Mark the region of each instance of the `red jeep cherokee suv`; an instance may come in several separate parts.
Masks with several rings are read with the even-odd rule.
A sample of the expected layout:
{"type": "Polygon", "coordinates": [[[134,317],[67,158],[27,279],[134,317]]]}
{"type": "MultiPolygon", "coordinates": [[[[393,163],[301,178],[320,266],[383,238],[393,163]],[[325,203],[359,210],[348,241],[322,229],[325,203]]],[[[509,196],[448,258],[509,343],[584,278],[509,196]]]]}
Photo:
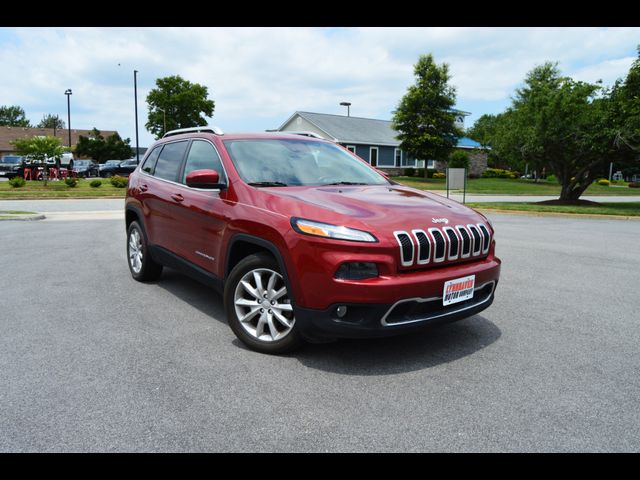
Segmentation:
{"type": "Polygon", "coordinates": [[[304,340],[316,342],[345,337],[367,337],[400,334],[433,323],[461,319],[479,312],[492,304],[500,270],[500,261],[494,254],[493,227],[484,216],[456,202],[395,183],[349,151],[329,141],[296,134],[271,133],[225,134],[215,126],[171,131],[151,147],[135,171],[131,174],[125,203],[128,263],[132,276],[141,282],[158,279],[164,266],[175,268],[221,291],[229,325],[240,340],[257,351],[280,354],[301,344],[304,340]]]}

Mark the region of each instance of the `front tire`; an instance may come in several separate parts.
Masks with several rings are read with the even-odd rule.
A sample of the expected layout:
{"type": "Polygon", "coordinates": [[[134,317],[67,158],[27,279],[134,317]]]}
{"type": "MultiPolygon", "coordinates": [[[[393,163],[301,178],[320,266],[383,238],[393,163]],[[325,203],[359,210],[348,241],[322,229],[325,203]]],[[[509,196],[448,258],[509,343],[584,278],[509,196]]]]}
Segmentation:
{"type": "Polygon", "coordinates": [[[143,282],[157,280],[160,276],[162,272],[163,266],[155,262],[149,254],[146,236],[143,230],[136,220],[129,225],[127,232],[127,255],[128,265],[132,276],[135,280],[143,282]]]}
{"type": "Polygon", "coordinates": [[[279,267],[274,258],[266,254],[254,254],[245,258],[234,267],[225,285],[224,298],[225,310],[229,325],[237,337],[250,348],[263,353],[278,354],[289,352],[301,346],[304,342],[297,331],[292,302],[279,267]]]}

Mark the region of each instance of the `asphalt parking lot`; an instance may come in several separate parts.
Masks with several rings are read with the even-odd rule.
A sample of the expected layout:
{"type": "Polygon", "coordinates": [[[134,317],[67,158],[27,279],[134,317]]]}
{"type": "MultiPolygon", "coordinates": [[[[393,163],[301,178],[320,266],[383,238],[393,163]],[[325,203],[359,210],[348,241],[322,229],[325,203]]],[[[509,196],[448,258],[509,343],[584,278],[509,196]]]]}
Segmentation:
{"type": "Polygon", "coordinates": [[[478,316],[407,337],[313,345],[285,357],[268,356],[249,351],[239,343],[225,323],[220,296],[176,272],[166,271],[158,283],[141,285],[130,278],[125,259],[123,220],[46,220],[34,222],[0,222],[0,367],[0,452],[47,451],[475,451],[640,451],[640,365],[639,222],[502,215],[492,215],[503,269],[495,303],[478,316]]]}

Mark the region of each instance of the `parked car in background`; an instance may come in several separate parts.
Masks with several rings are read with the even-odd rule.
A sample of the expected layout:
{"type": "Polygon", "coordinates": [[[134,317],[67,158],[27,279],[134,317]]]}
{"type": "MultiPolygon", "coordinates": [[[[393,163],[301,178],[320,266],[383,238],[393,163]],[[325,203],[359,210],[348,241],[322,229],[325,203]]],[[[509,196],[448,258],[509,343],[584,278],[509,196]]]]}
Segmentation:
{"type": "Polygon", "coordinates": [[[86,178],[99,176],[99,172],[98,165],[94,160],[74,160],[73,168],[73,172],[75,172],[76,176],[86,178]]]}
{"type": "Polygon", "coordinates": [[[99,175],[102,177],[110,177],[114,175],[114,169],[124,160],[108,160],[99,165],[99,175]]]}
{"type": "Polygon", "coordinates": [[[13,177],[22,175],[21,165],[23,161],[23,157],[11,155],[7,155],[0,158],[0,177],[13,178],[13,177]]]}
{"type": "MultiPolygon", "coordinates": [[[[107,167],[103,167],[100,171],[100,177],[110,177],[116,175],[128,177],[135,169],[137,166],[137,160],[134,158],[130,159],[121,161],[120,160],[118,165],[107,167]]],[[[111,160],[107,162],[115,162],[111,160]]]]}

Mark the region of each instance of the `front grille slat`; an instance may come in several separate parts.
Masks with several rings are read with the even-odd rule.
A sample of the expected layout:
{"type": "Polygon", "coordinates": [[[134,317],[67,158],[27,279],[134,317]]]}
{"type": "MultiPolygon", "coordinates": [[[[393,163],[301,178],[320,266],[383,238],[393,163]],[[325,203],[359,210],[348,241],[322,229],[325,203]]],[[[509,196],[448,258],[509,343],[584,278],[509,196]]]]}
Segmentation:
{"type": "Polygon", "coordinates": [[[428,230],[431,235],[434,241],[434,262],[441,262],[445,260],[446,250],[446,241],[444,236],[440,230],[436,228],[431,228],[428,230]]]}
{"type": "Polygon", "coordinates": [[[467,227],[471,233],[473,238],[473,242],[472,255],[476,256],[481,254],[482,245],[481,243],[482,239],[479,231],[475,225],[467,225],[467,227]]]}
{"type": "Polygon", "coordinates": [[[411,238],[407,232],[401,231],[399,232],[395,232],[394,234],[400,246],[401,264],[404,266],[409,266],[413,264],[413,253],[414,249],[413,242],[411,238]]]}
{"type": "Polygon", "coordinates": [[[484,224],[479,224],[477,225],[483,236],[483,242],[482,253],[485,254],[488,252],[490,244],[491,237],[489,232],[487,228],[484,224]]]}
{"type": "Polygon", "coordinates": [[[431,250],[431,246],[427,234],[422,230],[411,230],[417,241],[418,248],[417,263],[421,265],[429,263],[430,259],[431,250]]]}
{"type": "Polygon", "coordinates": [[[455,260],[458,258],[459,250],[459,241],[454,229],[451,227],[444,227],[443,230],[448,238],[449,242],[448,259],[451,260],[455,260]]]}

